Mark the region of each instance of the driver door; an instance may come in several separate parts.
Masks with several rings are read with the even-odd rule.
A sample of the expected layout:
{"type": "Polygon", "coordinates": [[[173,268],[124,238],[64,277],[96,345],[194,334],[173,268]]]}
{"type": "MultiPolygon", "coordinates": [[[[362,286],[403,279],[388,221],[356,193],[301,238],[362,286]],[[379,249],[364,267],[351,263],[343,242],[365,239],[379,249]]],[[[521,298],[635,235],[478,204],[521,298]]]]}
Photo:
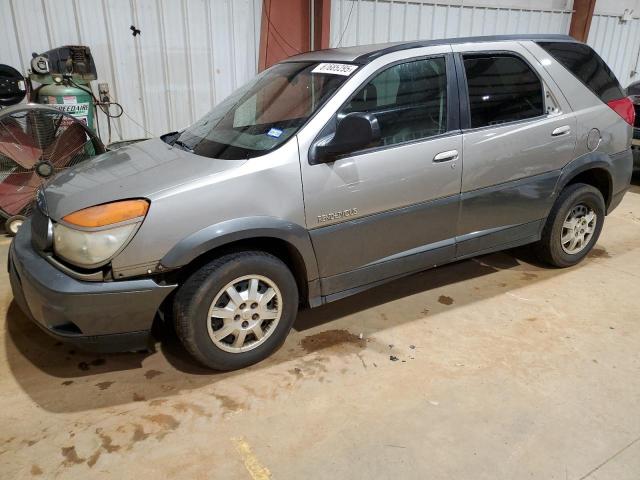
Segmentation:
{"type": "Polygon", "coordinates": [[[448,54],[403,60],[384,67],[373,74],[339,110],[331,128],[335,129],[340,117],[353,112],[365,112],[373,114],[380,125],[381,139],[378,145],[346,154],[332,162],[311,165],[304,161],[302,168],[306,220],[317,257],[323,295],[333,295],[399,275],[423,269],[451,259],[455,253],[455,237],[458,212],[462,165],[462,140],[457,123],[457,87],[452,59],[448,54]]]}

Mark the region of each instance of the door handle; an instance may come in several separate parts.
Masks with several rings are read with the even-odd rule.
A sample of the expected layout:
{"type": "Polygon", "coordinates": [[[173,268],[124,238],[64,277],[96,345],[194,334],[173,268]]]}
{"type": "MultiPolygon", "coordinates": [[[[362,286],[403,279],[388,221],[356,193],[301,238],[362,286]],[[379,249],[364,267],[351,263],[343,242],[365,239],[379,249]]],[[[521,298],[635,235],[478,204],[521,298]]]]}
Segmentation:
{"type": "Polygon", "coordinates": [[[436,154],[433,159],[433,162],[438,163],[456,160],[458,159],[459,154],[457,150],[449,150],[451,151],[446,151],[436,154]]]}
{"type": "Polygon", "coordinates": [[[555,136],[553,137],[564,135],[570,133],[571,129],[570,126],[566,125],[557,128],[552,131],[551,136],[555,136]]]}

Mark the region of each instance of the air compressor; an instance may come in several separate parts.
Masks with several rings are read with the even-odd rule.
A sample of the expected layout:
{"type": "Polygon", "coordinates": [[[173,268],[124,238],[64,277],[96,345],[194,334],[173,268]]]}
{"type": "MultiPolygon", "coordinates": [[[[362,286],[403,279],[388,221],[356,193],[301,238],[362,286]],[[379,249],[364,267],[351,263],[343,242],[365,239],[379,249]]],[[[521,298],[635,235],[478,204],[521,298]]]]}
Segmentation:
{"type": "Polygon", "coordinates": [[[89,47],[69,45],[32,55],[31,66],[26,78],[17,70],[7,65],[0,65],[0,220],[5,220],[6,233],[14,236],[31,211],[34,195],[43,183],[53,175],[105,151],[105,147],[99,136],[99,121],[96,110],[101,110],[107,121],[107,130],[110,143],[111,137],[111,120],[124,114],[122,107],[110,98],[107,84],[98,85],[100,99],[94,95],[91,88],[91,82],[97,79],[96,67],[89,47]],[[109,110],[114,104],[117,110],[115,115],[109,110]],[[29,104],[20,106],[26,96],[29,104]]]}
{"type": "Polygon", "coordinates": [[[96,132],[94,97],[91,90],[90,82],[97,79],[96,67],[89,47],[83,46],[69,45],[50,50],[41,54],[34,54],[31,63],[30,81],[40,84],[34,93],[36,103],[49,105],[71,115],[79,120],[92,130],[96,132]]]}

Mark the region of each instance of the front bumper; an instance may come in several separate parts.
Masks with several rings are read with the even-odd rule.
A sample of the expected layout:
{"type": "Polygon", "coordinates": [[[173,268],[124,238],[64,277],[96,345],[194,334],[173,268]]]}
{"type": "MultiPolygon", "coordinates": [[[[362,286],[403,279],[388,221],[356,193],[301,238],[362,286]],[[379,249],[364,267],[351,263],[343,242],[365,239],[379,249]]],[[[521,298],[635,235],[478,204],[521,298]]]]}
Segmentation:
{"type": "Polygon", "coordinates": [[[29,220],[22,227],[10,246],[8,266],[11,285],[16,302],[26,315],[52,336],[90,350],[99,351],[130,351],[147,348],[153,320],[163,300],[175,289],[177,285],[161,285],[150,279],[104,282],[89,282],[76,280],[56,268],[35,251],[31,243],[31,230],[29,220]]]}

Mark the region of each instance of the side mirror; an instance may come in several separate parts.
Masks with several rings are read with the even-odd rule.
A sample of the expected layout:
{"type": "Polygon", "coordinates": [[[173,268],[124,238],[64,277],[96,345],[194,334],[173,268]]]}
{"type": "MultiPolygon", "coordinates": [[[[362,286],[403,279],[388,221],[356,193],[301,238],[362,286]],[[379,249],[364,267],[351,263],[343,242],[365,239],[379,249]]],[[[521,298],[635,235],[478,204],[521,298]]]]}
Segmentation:
{"type": "Polygon", "coordinates": [[[320,140],[313,148],[313,163],[327,163],[335,160],[338,156],[371,146],[374,146],[381,139],[380,128],[377,119],[373,114],[361,112],[355,112],[346,115],[338,121],[335,134],[328,140],[320,140]]]}

